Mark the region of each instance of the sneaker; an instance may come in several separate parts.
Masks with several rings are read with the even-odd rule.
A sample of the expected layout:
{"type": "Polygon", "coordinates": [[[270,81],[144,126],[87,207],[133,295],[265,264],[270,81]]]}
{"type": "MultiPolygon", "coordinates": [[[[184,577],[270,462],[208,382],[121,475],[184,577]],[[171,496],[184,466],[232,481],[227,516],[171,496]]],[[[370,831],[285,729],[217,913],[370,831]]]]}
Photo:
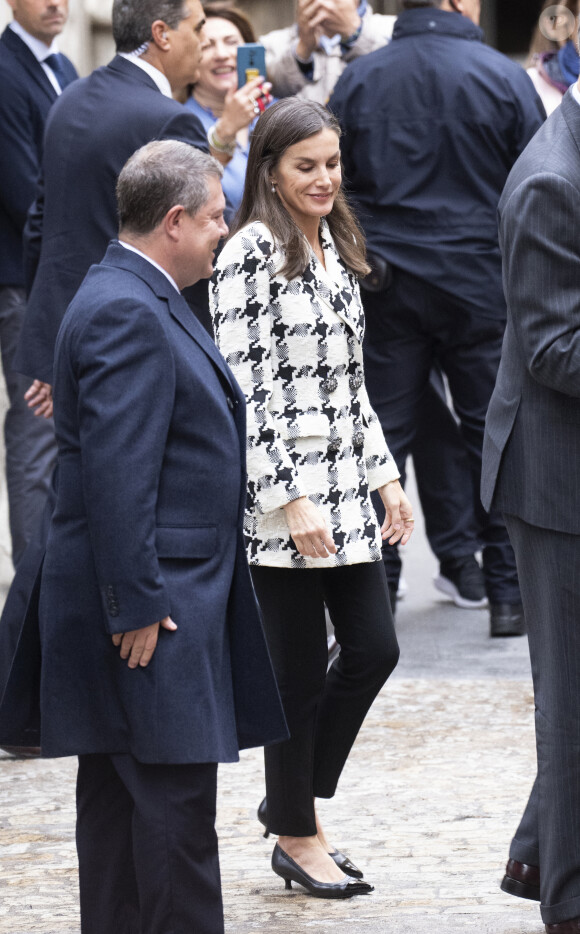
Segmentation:
{"type": "Polygon", "coordinates": [[[409,591],[408,585],[405,579],[401,576],[399,579],[397,592],[396,596],[398,601],[403,600],[407,595],[409,591]]]}
{"type": "Polygon", "coordinates": [[[485,591],[483,573],[475,557],[471,555],[466,557],[441,562],[439,575],[434,576],[434,587],[452,599],[456,606],[466,609],[477,609],[487,607],[488,603],[485,591]]]}

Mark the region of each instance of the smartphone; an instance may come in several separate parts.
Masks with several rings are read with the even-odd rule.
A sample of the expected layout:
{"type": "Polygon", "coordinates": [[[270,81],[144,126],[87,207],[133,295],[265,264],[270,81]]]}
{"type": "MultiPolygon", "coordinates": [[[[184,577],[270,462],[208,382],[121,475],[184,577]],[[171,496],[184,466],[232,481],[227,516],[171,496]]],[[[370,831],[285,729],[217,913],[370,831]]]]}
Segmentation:
{"type": "Polygon", "coordinates": [[[238,46],[237,51],[237,64],[238,88],[242,88],[247,82],[261,75],[266,77],[265,47],[261,44],[257,43],[249,43],[238,46]]]}

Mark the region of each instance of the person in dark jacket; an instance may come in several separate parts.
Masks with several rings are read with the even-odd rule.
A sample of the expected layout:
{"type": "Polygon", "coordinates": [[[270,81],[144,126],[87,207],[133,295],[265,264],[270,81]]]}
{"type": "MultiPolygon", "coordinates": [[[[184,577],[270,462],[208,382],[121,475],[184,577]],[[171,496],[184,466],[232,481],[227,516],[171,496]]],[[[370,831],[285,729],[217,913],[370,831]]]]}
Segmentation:
{"type": "MultiPolygon", "coordinates": [[[[370,396],[400,469],[404,466],[416,429],[417,411],[435,361],[447,378],[470,460],[493,636],[522,634],[525,627],[513,551],[499,512],[484,513],[479,497],[484,419],[497,372],[506,317],[496,219],[497,205],[510,169],[546,116],[529,77],[520,67],[484,44],[479,25],[479,0],[405,0],[389,46],[353,63],[341,76],[329,105],[344,129],[343,154],[345,173],[380,281],[378,291],[363,293],[366,317],[365,366],[370,396]]],[[[385,552],[389,582],[396,587],[398,569],[385,552]]]]}
{"type": "Polygon", "coordinates": [[[109,64],[69,87],[52,110],[46,129],[42,174],[34,208],[28,219],[25,258],[26,285],[31,289],[16,357],[18,370],[37,382],[31,401],[41,410],[51,411],[50,389],[55,338],[65,311],[91,264],[100,261],[117,227],[115,184],[120,171],[132,152],[153,139],[166,138],[181,139],[205,151],[209,149],[205,131],[197,118],[172,99],[172,92],[194,79],[201,54],[205,17],[199,0],[115,0],[113,7],[113,32],[118,53],[109,64]]]}
{"type": "Polygon", "coordinates": [[[56,451],[53,424],[41,418],[34,418],[23,397],[30,383],[15,370],[14,357],[24,314],[26,297],[23,262],[23,233],[28,210],[34,199],[43,150],[43,135],[49,110],[64,88],[78,77],[73,64],[58,51],[57,38],[66,24],[69,0],[41,4],[34,0],[10,0],[14,18],[0,38],[0,198],[0,337],[2,364],[9,402],[4,428],[6,452],[6,475],[13,564],[17,566],[31,537],[39,525],[53,469],[56,451]]]}

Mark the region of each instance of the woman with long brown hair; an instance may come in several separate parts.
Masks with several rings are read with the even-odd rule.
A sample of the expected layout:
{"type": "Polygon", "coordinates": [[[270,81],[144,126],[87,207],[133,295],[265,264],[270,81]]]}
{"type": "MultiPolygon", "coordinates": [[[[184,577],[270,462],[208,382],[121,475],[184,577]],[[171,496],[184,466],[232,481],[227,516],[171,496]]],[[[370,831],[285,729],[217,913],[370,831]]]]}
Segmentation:
{"type": "Polygon", "coordinates": [[[291,98],[276,103],[259,118],[252,138],[244,194],[233,232],[218,260],[210,292],[217,342],[245,393],[248,407],[248,500],[246,528],[249,561],[291,735],[290,740],[265,749],[266,795],[259,816],[279,839],[272,857],[272,869],[290,885],[295,880],[317,897],[340,898],[371,891],[357,867],[329,844],[315,813],[314,797],[333,798],[343,767],[371,703],[397,663],[398,651],[381,552],[381,540],[407,542],[413,527],[412,511],[365,390],[362,353],[363,319],[357,277],[368,272],[362,235],[341,189],[340,131],[334,118],[320,104],[291,98]],[[327,675],[326,604],[342,651],[327,675]],[[377,489],[387,511],[380,529],[369,496],[377,489]]]}

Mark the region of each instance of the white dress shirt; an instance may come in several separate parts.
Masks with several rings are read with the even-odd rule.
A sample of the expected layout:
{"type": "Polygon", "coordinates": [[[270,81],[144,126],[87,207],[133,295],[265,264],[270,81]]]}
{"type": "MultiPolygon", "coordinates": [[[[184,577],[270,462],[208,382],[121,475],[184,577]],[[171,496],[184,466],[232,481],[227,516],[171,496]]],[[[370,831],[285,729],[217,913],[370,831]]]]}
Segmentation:
{"type": "Polygon", "coordinates": [[[130,53],[118,53],[121,57],[132,62],[146,72],[150,76],[164,96],[172,98],[172,91],[169,81],[165,75],[157,68],[141,58],[135,51],[130,53]]]}
{"type": "Polygon", "coordinates": [[[179,288],[170,274],[161,266],[149,256],[133,246],[124,241],[119,240],[120,245],[126,249],[135,253],[143,258],[161,272],[168,280],[178,293],[180,292],[179,288]]]}

